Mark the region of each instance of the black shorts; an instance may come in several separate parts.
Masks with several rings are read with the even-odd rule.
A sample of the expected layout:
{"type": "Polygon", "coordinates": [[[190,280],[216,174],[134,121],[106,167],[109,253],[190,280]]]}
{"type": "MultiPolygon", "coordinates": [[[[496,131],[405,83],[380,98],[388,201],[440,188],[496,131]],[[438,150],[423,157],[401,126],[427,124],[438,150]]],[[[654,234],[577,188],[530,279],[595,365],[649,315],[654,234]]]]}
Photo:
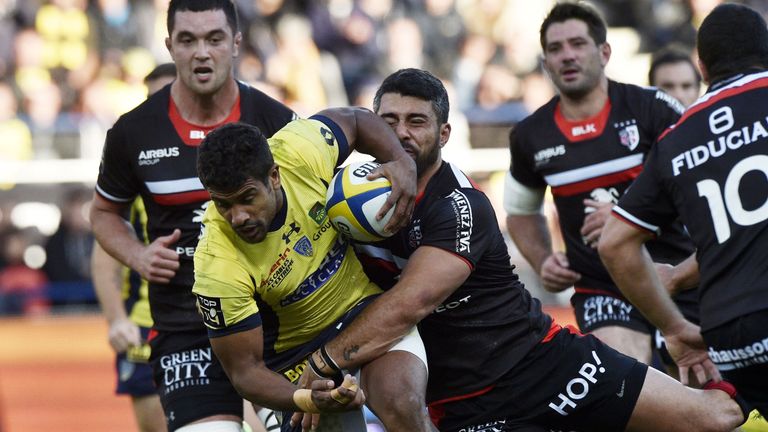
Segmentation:
{"type": "Polygon", "coordinates": [[[763,310],[739,318],[702,333],[709,350],[710,359],[715,363],[724,379],[734,384],[739,394],[757,409],[764,417],[768,417],[768,310],[763,310]]]}
{"type": "Polygon", "coordinates": [[[170,432],[193,421],[214,415],[223,414],[243,416],[243,399],[236,391],[229,381],[220,363],[213,353],[205,328],[198,331],[171,332],[161,331],[153,334],[150,340],[152,354],[150,359],[168,426],[170,432]]]}
{"type": "Polygon", "coordinates": [[[494,385],[465,396],[429,403],[430,414],[440,431],[539,431],[560,430],[589,432],[624,430],[634,409],[647,373],[647,366],[610,348],[591,335],[581,335],[573,329],[553,329],[549,335],[494,385]]]}
{"type": "Polygon", "coordinates": [[[576,320],[580,330],[586,334],[602,327],[611,326],[623,327],[634,330],[650,335],[655,331],[655,327],[642,315],[640,311],[627,300],[607,291],[584,289],[577,288],[570,301],[574,309],[576,320]]]}
{"type": "MultiPolygon", "coordinates": [[[[116,355],[117,384],[116,393],[137,397],[141,397],[156,394],[156,387],[154,383],[152,369],[149,363],[151,349],[148,343],[144,342],[141,346],[131,348],[127,351],[116,355]]],[[[141,334],[142,341],[146,341],[149,333],[149,329],[145,327],[139,327],[141,334]]]]}

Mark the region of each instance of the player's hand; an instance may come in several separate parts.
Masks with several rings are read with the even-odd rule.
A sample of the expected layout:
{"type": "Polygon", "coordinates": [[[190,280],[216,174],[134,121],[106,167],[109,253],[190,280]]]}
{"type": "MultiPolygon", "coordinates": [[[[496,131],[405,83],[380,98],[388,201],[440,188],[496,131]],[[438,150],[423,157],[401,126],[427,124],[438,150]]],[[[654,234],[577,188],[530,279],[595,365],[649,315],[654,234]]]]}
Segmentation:
{"type": "Polygon", "coordinates": [[[570,269],[567,257],[561,252],[554,252],[545,259],[542,263],[540,272],[543,288],[551,292],[560,292],[570,287],[581,278],[580,274],[570,269]]]}
{"type": "Polygon", "coordinates": [[[108,332],[109,342],[114,351],[118,353],[124,352],[131,347],[141,345],[141,335],[138,326],[129,319],[125,318],[119,318],[110,323],[108,332]]]}
{"type": "MultiPolygon", "coordinates": [[[[316,428],[319,423],[319,414],[316,414],[297,412],[292,415],[290,422],[291,427],[293,427],[297,424],[301,424],[303,430],[307,430],[307,428],[316,428]]],[[[304,370],[298,382],[299,389],[311,389],[313,383],[319,380],[323,380],[325,379],[314,373],[311,367],[307,366],[304,370]]]]}
{"type": "Polygon", "coordinates": [[[674,329],[663,334],[665,339],[667,349],[679,368],[681,384],[688,385],[689,370],[693,372],[700,383],[703,383],[711,379],[718,381],[722,380],[720,374],[713,362],[709,358],[706,345],[704,342],[700,332],[700,327],[686,320],[674,329]]]}
{"type": "Polygon", "coordinates": [[[383,164],[378,168],[370,173],[367,177],[370,181],[381,177],[385,177],[392,183],[392,191],[376,216],[376,220],[381,220],[393,206],[395,208],[391,218],[385,227],[385,232],[394,233],[405,227],[409,224],[415,204],[415,199],[417,191],[417,173],[415,161],[409,157],[404,157],[383,164]]]}
{"type": "Polygon", "coordinates": [[[611,210],[614,204],[609,202],[603,202],[586,199],[583,202],[586,207],[595,209],[586,216],[580,232],[583,240],[587,245],[593,248],[597,248],[604,225],[611,213],[611,210]]]}
{"type": "MultiPolygon", "coordinates": [[[[353,376],[346,374],[343,382],[340,386],[336,387],[333,381],[323,379],[312,382],[311,391],[311,398],[312,402],[318,411],[327,412],[337,412],[353,410],[361,408],[365,402],[365,397],[364,393],[353,376]]],[[[319,414],[316,413],[311,415],[304,414],[301,421],[302,431],[312,430],[316,429],[319,424],[319,414]]],[[[295,413],[292,417],[290,422],[292,427],[297,424],[297,419],[301,417],[303,413],[295,413]]]]}
{"type": "Polygon", "coordinates": [[[181,235],[180,229],[175,229],[172,234],[156,238],[153,242],[144,248],[139,258],[139,262],[135,270],[139,272],[144,279],[154,283],[168,283],[174,276],[180,265],[177,252],[172,248],[178,241],[181,235]]]}

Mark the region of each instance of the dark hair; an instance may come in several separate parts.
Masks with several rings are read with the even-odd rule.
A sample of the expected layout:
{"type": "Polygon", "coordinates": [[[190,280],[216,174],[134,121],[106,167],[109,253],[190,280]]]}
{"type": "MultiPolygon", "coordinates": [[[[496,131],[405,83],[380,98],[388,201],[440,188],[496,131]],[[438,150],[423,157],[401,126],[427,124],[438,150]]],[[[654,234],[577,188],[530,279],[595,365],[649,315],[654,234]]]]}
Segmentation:
{"type": "Polygon", "coordinates": [[[230,123],[217,128],[209,133],[202,142],[198,149],[197,170],[201,181],[206,188],[222,192],[234,191],[251,178],[266,184],[270,170],[275,163],[265,136],[256,126],[240,123],[230,123]]]}
{"type": "Polygon", "coordinates": [[[169,36],[172,35],[175,23],[175,14],[182,11],[201,12],[212,10],[222,10],[234,35],[238,30],[238,15],[236,6],[232,0],[171,0],[168,7],[167,18],[167,27],[169,36]]]}
{"type": "Polygon", "coordinates": [[[544,20],[540,29],[540,42],[542,49],[546,51],[546,33],[549,27],[555,23],[561,23],[571,19],[576,19],[584,22],[587,26],[589,35],[597,45],[605,43],[606,39],[607,30],[605,22],[597,10],[583,2],[563,2],[555,5],[544,20]]]}
{"type": "Polygon", "coordinates": [[[655,85],[654,78],[655,73],[658,68],[665,65],[680,63],[686,63],[690,65],[694,72],[695,78],[697,84],[701,83],[701,75],[698,69],[694,63],[690,55],[684,48],[675,45],[671,45],[657,51],[653,54],[648,75],[648,81],[650,85],[655,85]]]}
{"type": "Polygon", "coordinates": [[[408,68],[399,70],[393,73],[386,78],[376,92],[373,103],[374,111],[378,112],[380,105],[382,95],[388,93],[396,93],[406,96],[415,97],[419,99],[431,102],[434,111],[440,124],[447,123],[450,108],[447,92],[444,86],[440,80],[429,72],[421,69],[408,68]]]}
{"type": "Polygon", "coordinates": [[[176,77],[177,71],[176,67],[174,63],[164,63],[156,66],[144,79],[145,84],[151,81],[164,77],[176,77]]]}
{"type": "Polygon", "coordinates": [[[731,3],[726,3],[718,6],[705,18],[699,29],[697,43],[699,57],[708,72],[710,82],[722,77],[747,70],[752,67],[768,67],[768,29],[765,21],[759,13],[745,6],[731,3]]]}

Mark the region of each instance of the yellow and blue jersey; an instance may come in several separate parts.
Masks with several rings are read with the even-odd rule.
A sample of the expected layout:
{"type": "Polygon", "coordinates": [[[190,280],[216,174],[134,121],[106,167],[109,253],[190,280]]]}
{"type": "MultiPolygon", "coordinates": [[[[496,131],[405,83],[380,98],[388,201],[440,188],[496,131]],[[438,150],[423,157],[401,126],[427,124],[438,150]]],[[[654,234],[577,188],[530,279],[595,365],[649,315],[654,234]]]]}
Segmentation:
{"type": "Polygon", "coordinates": [[[268,140],[279,171],[284,202],[262,243],[250,244],[242,240],[218,212],[213,204],[209,205],[203,218],[203,233],[195,254],[195,284],[193,290],[211,338],[264,326],[264,358],[268,367],[277,370],[298,359],[303,345],[309,343],[366,297],[379,293],[380,289],[367,278],[349,243],[332,227],[324,207],[327,187],[339,162],[345,159],[349,152],[346,138],[340,128],[328,118],[317,116],[310,119],[291,122],[268,140]]]}
{"type": "MultiPolygon", "coordinates": [[[[153,323],[149,307],[148,294],[148,282],[141,278],[139,274],[127,267],[123,267],[122,296],[127,314],[130,319],[140,327],[151,328],[153,323]]],[[[146,229],[147,223],[147,216],[143,201],[140,197],[135,199],[130,209],[130,222],[134,228],[138,238],[146,243],[147,241],[146,229]]]]}

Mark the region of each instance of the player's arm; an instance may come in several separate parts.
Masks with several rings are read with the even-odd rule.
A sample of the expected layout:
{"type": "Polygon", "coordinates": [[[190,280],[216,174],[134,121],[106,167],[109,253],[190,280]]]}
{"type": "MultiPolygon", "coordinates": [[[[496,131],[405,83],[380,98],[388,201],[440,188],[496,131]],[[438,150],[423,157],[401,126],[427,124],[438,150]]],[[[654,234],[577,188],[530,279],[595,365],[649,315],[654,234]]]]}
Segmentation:
{"type": "Polygon", "coordinates": [[[675,266],[661,263],[656,263],[656,271],[664,287],[671,295],[675,295],[682,291],[692,289],[698,286],[700,279],[699,268],[695,253],[675,266]]]}
{"type": "Polygon", "coordinates": [[[362,391],[357,388],[350,389],[343,386],[334,389],[333,381],[321,380],[313,383],[312,390],[301,390],[280,375],[267,368],[263,360],[263,337],[262,326],[217,337],[210,337],[211,345],[233,385],[240,395],[251,402],[277,410],[313,412],[329,412],[349,410],[361,407],[365,400],[362,391]],[[340,397],[348,403],[339,403],[340,397]],[[332,391],[337,391],[338,395],[331,395],[332,391]]]}
{"type": "Polygon", "coordinates": [[[318,115],[326,116],[339,125],[347,139],[350,147],[349,151],[355,150],[372,156],[382,163],[381,167],[369,175],[369,179],[385,176],[392,184],[392,192],[378,213],[377,218],[381,217],[387,213],[391,207],[396,206],[391,220],[384,229],[394,233],[408,224],[414,207],[416,192],[416,168],[415,161],[406,153],[394,132],[386,122],[377,115],[368,110],[360,108],[334,108],[321,111],[318,115]]]}
{"type": "Polygon", "coordinates": [[[552,252],[551,237],[545,216],[541,212],[545,188],[531,188],[520,183],[508,172],[506,176],[504,192],[504,206],[507,213],[506,223],[510,236],[523,256],[541,278],[543,287],[549,291],[558,292],[568,288],[580,278],[579,274],[569,269],[567,259],[562,252],[552,252]]]}
{"type": "Polygon", "coordinates": [[[91,260],[91,272],[94,289],[102,311],[109,325],[109,343],[116,352],[123,352],[132,346],[137,346],[142,342],[139,327],[128,318],[121,296],[122,272],[123,266],[103,250],[98,243],[94,242],[91,260]]]}
{"type": "Polygon", "coordinates": [[[420,246],[410,257],[396,285],[381,295],[357,317],[348,328],[326,345],[326,349],[331,358],[335,360],[342,369],[358,367],[384,354],[419,322],[433,311],[470,276],[471,269],[467,261],[457,255],[439,248],[430,246],[420,246]]]}
{"type": "Polygon", "coordinates": [[[659,328],[666,340],[671,354],[680,368],[681,380],[687,381],[688,369],[692,368],[700,382],[705,382],[708,376],[719,377],[717,370],[709,359],[698,327],[687,321],[673,302],[669,294],[663,286],[655,270],[654,265],[643,243],[653,237],[651,233],[630,225],[613,216],[606,222],[598,247],[598,251],[613,280],[630,302],[638,308],[649,321],[659,328]]]}
{"type": "Polygon", "coordinates": [[[108,200],[95,192],[90,213],[90,219],[94,235],[105,251],[122,263],[139,272],[141,276],[151,282],[166,283],[173,277],[179,266],[178,257],[175,251],[169,248],[180,238],[180,232],[177,228],[172,234],[155,239],[150,245],[146,245],[137,238],[132,228],[124,219],[122,215],[126,214],[130,203],[119,203],[108,200]]]}

